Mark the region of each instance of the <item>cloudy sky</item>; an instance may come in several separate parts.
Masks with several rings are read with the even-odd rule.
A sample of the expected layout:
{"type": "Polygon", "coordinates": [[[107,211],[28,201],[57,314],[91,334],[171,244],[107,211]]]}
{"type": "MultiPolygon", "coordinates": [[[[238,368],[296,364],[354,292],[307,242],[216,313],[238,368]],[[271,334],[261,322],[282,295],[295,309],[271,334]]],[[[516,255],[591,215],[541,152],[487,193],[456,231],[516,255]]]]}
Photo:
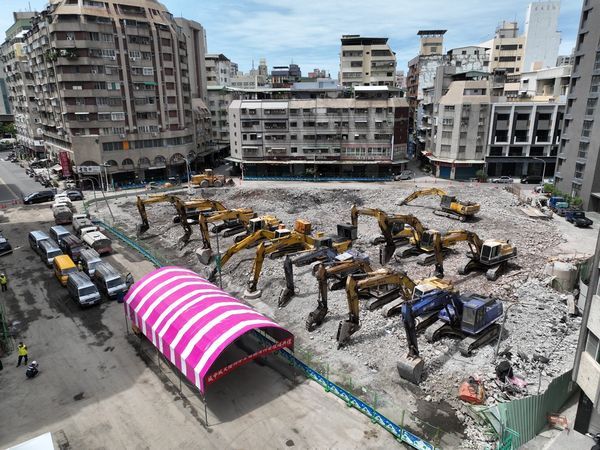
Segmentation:
{"type": "MultiPolygon", "coordinates": [[[[484,42],[493,36],[496,25],[504,19],[518,21],[522,28],[529,0],[505,0],[494,2],[483,0],[330,0],[314,2],[293,0],[164,0],[163,2],[174,15],[193,19],[201,23],[206,29],[209,53],[223,53],[238,64],[245,72],[262,57],[266,58],[269,66],[287,64],[292,61],[300,65],[304,74],[316,67],[328,69],[333,77],[337,76],[340,38],[344,34],[360,34],[364,36],[387,36],[392,49],[397,53],[398,68],[406,70],[407,62],[418,52],[418,38],[416,34],[419,29],[446,29],[445,49],[484,42]]],[[[559,29],[562,33],[561,54],[569,54],[575,42],[582,0],[562,0],[559,29]]],[[[27,10],[30,4],[32,9],[41,9],[47,2],[43,0],[0,0],[2,11],[27,10]]],[[[0,17],[0,29],[5,30],[11,23],[12,17],[4,12],[0,17]]]]}

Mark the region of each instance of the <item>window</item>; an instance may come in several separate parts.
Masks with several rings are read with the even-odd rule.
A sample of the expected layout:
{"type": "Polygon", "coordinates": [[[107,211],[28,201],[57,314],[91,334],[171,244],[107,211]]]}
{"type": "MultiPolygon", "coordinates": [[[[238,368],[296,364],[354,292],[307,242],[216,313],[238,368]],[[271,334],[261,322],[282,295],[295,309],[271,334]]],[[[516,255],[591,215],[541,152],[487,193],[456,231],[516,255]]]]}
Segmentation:
{"type": "Polygon", "coordinates": [[[111,120],[111,113],[98,113],[97,118],[98,121],[107,121],[111,120]]]}
{"type": "Polygon", "coordinates": [[[466,146],[459,146],[458,150],[458,154],[464,156],[464,155],[466,152],[466,146]]]}
{"type": "Polygon", "coordinates": [[[583,137],[587,137],[589,138],[590,136],[594,121],[592,120],[584,120],[582,130],[581,136],[583,137]]]}
{"type": "MultiPolygon", "coordinates": [[[[595,93],[600,92],[600,75],[593,75],[592,78],[591,82],[590,91],[591,93],[595,93]]],[[[573,81],[575,80],[577,79],[573,79],[573,81]]]]}
{"type": "Polygon", "coordinates": [[[589,143],[587,142],[580,142],[579,145],[577,158],[580,159],[587,159],[587,154],[589,147],[589,143]]]}
{"type": "Polygon", "coordinates": [[[453,126],[453,119],[451,118],[444,118],[442,121],[442,125],[445,126],[453,126]]]}
{"type": "Polygon", "coordinates": [[[121,89],[120,82],[107,82],[106,85],[106,89],[111,90],[119,90],[121,89]]]}
{"type": "Polygon", "coordinates": [[[111,113],[111,120],[114,121],[118,121],[125,120],[125,113],[123,112],[115,112],[111,113]]]}
{"type": "Polygon", "coordinates": [[[454,105],[448,105],[444,107],[444,110],[447,112],[453,112],[455,109],[454,105]]]}
{"type": "Polygon", "coordinates": [[[585,163],[576,163],[575,167],[574,178],[581,179],[583,179],[585,168],[585,163]]]}
{"type": "Polygon", "coordinates": [[[587,104],[586,111],[585,115],[591,116],[594,115],[596,106],[598,102],[598,98],[590,98],[587,100],[587,104]]]}
{"type": "Polygon", "coordinates": [[[154,73],[154,71],[152,67],[143,67],[142,72],[144,76],[152,76],[154,73]]]}
{"type": "Polygon", "coordinates": [[[445,139],[451,139],[452,137],[452,131],[442,131],[442,138],[445,139]]]}
{"type": "Polygon", "coordinates": [[[451,149],[451,145],[441,145],[441,152],[444,153],[450,153],[451,149]]]}

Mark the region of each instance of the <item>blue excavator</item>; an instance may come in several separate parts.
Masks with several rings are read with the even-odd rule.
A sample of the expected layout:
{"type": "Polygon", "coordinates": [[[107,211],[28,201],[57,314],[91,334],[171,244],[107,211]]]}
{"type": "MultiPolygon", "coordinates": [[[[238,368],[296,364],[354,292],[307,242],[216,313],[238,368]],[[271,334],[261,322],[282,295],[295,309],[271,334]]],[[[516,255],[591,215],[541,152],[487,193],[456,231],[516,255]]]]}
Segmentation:
{"type": "Polygon", "coordinates": [[[402,305],[402,317],[408,345],[408,354],[398,362],[397,369],[401,377],[417,384],[421,381],[424,368],[424,361],[420,356],[417,337],[418,327],[417,320],[427,316],[434,319],[428,321],[428,326],[440,320],[443,324],[439,327],[427,329],[427,337],[430,342],[434,342],[443,337],[455,337],[461,339],[459,350],[463,356],[469,356],[473,350],[486,344],[499,336],[500,326],[497,322],[503,315],[503,303],[497,299],[484,297],[472,294],[462,295],[455,292],[436,290],[428,293],[417,299],[406,302],[402,305]]]}

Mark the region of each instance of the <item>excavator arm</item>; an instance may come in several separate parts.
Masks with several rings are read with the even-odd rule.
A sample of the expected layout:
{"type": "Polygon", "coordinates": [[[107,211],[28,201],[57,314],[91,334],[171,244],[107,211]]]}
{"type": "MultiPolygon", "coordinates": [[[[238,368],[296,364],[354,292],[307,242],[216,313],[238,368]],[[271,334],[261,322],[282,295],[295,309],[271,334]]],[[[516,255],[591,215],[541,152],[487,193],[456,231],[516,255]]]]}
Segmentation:
{"type": "Polygon", "coordinates": [[[188,221],[187,214],[187,210],[184,202],[176,196],[170,195],[167,200],[174,205],[180,218],[180,222],[184,231],[184,235],[178,240],[184,247],[189,241],[189,239],[192,233],[192,229],[188,221]]]}
{"type": "Polygon", "coordinates": [[[403,272],[392,272],[386,269],[381,269],[374,272],[368,273],[364,279],[358,280],[352,275],[347,278],[346,285],[346,290],[349,313],[348,320],[339,323],[337,338],[339,346],[345,344],[350,336],[360,329],[359,312],[359,291],[383,285],[396,285],[400,290],[401,296],[406,300],[410,300],[416,284],[403,272]]]}
{"type": "Polygon", "coordinates": [[[337,255],[336,251],[327,247],[323,247],[318,249],[313,249],[300,252],[293,255],[286,255],[284,262],[284,271],[286,283],[286,287],[282,291],[279,298],[278,305],[280,307],[286,306],[295,294],[295,286],[294,281],[293,266],[303,266],[318,261],[332,261],[337,255]]]}
{"type": "Polygon", "coordinates": [[[328,311],[328,280],[332,278],[337,278],[358,273],[365,274],[372,271],[368,258],[363,257],[357,258],[350,260],[336,262],[329,266],[324,263],[317,265],[314,272],[318,283],[318,301],[317,308],[309,313],[306,324],[307,331],[313,331],[317,326],[321,325],[328,311]]]}
{"type": "Polygon", "coordinates": [[[140,196],[137,197],[136,205],[141,219],[141,223],[137,227],[137,236],[141,235],[149,229],[149,225],[146,208],[146,204],[160,203],[169,201],[168,195],[160,194],[158,195],[152,195],[145,199],[140,196]]]}
{"type": "Polygon", "coordinates": [[[408,350],[408,354],[397,363],[397,369],[401,377],[415,383],[420,382],[424,367],[424,361],[420,356],[418,344],[417,333],[416,319],[422,316],[440,311],[449,305],[453,305],[455,301],[455,293],[448,291],[436,291],[430,292],[415,300],[405,302],[402,306],[402,319],[406,335],[408,350]]]}
{"type": "Polygon", "coordinates": [[[244,208],[245,209],[226,210],[218,212],[212,215],[208,215],[200,214],[199,219],[199,227],[201,232],[203,243],[203,249],[211,249],[208,226],[209,223],[238,219],[245,227],[251,217],[252,218],[254,214],[252,209],[244,208]]]}
{"type": "Polygon", "coordinates": [[[399,207],[407,204],[420,197],[427,196],[436,195],[440,197],[447,195],[446,191],[436,188],[430,188],[428,189],[418,190],[414,192],[407,197],[399,203],[399,207]]]}
{"type": "Polygon", "coordinates": [[[310,250],[311,248],[306,240],[306,236],[300,233],[295,232],[284,237],[263,242],[257,247],[256,254],[253,264],[252,274],[252,278],[249,280],[247,292],[251,297],[258,297],[260,291],[257,292],[257,286],[265,257],[276,252],[286,252],[297,250],[298,246],[300,246],[305,250],[310,250]]]}

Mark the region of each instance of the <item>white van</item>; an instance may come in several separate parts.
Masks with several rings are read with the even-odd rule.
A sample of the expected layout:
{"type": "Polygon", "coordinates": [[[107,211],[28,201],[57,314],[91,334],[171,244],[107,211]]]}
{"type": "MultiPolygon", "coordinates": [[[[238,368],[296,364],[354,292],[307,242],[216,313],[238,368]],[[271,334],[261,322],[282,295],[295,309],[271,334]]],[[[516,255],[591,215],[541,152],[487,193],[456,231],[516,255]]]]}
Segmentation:
{"type": "Polygon", "coordinates": [[[39,245],[42,241],[50,239],[48,235],[42,231],[41,231],[35,230],[37,231],[31,231],[28,236],[28,241],[29,239],[30,246],[36,253],[41,254],[39,245]]]}
{"type": "Polygon", "coordinates": [[[96,265],[102,262],[99,254],[95,250],[88,248],[84,248],[80,253],[80,261],[82,266],[82,270],[91,278],[95,277],[94,276],[95,270],[96,265]]]}
{"type": "Polygon", "coordinates": [[[97,251],[100,255],[112,253],[112,241],[106,236],[102,233],[98,231],[91,231],[82,236],[83,241],[91,248],[97,251]]]}
{"type": "Polygon", "coordinates": [[[57,225],[72,224],[72,212],[70,208],[66,205],[62,205],[54,205],[52,209],[53,209],[54,220],[57,225]]]}
{"type": "Polygon", "coordinates": [[[97,288],[88,276],[82,272],[75,272],[68,275],[67,289],[72,299],[81,306],[91,306],[100,303],[101,297],[97,288]]]}
{"type": "Polygon", "coordinates": [[[56,226],[50,227],[49,231],[50,237],[55,240],[54,241],[60,245],[61,240],[65,237],[71,234],[66,228],[60,225],[56,226]]]}
{"type": "Polygon", "coordinates": [[[39,243],[39,248],[41,260],[49,267],[51,267],[53,263],[54,258],[59,255],[63,254],[57,243],[53,239],[49,238],[49,239],[44,240],[39,243]]]}
{"type": "Polygon", "coordinates": [[[96,265],[94,277],[94,280],[100,291],[106,294],[109,298],[113,299],[117,297],[119,293],[127,291],[128,288],[125,280],[121,275],[113,266],[104,261],[96,265]]]}

